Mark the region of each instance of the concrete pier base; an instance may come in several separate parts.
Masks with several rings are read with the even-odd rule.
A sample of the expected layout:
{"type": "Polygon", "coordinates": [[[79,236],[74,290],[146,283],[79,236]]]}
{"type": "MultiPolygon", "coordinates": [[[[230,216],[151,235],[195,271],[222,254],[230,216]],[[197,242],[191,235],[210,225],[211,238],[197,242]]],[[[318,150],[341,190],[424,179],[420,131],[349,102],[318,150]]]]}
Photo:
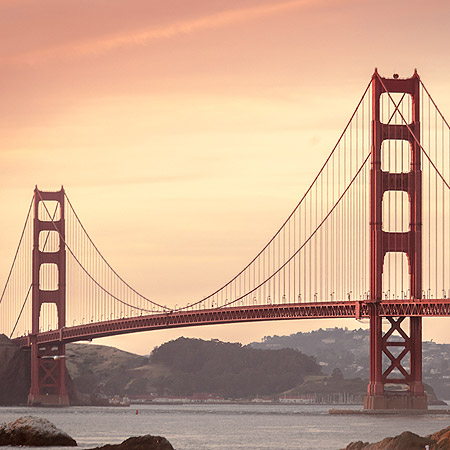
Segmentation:
{"type": "Polygon", "coordinates": [[[28,399],[28,406],[69,406],[69,399],[68,395],[37,395],[29,394],[28,399]]]}
{"type": "Polygon", "coordinates": [[[413,395],[406,393],[386,393],[383,395],[366,395],[364,399],[364,410],[387,410],[391,409],[396,410],[428,410],[427,395],[413,395]]]}

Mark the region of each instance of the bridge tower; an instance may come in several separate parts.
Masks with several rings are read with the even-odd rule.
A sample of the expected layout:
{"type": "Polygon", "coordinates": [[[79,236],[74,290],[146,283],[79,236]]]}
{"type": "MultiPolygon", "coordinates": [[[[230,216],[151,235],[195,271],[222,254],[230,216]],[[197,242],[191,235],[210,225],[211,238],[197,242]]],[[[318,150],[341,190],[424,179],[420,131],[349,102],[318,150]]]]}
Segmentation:
{"type": "Polygon", "coordinates": [[[57,192],[47,192],[39,191],[36,186],[34,194],[33,251],[32,276],[32,332],[30,336],[31,350],[31,386],[28,401],[28,405],[59,405],[63,406],[69,404],[66,388],[65,343],[42,344],[37,343],[37,335],[40,329],[41,321],[41,312],[43,304],[54,304],[56,308],[58,324],[58,329],[62,330],[65,326],[66,310],[66,271],[65,238],[64,188],[57,192]],[[50,219],[44,202],[53,202],[56,206],[54,220],[50,219]],[[52,245],[46,245],[49,241],[52,245]]]}
{"type": "Polygon", "coordinates": [[[427,401],[422,381],[422,317],[409,317],[409,325],[406,317],[384,317],[388,322],[389,329],[384,333],[378,304],[382,299],[382,278],[385,255],[389,252],[401,252],[406,254],[409,267],[409,285],[410,299],[419,301],[422,296],[422,180],[420,134],[419,76],[416,71],[412,77],[407,79],[394,78],[390,79],[380,78],[376,70],[372,79],[372,128],[370,186],[370,294],[371,302],[369,306],[370,324],[370,379],[364,405],[364,409],[427,409],[427,401]],[[383,229],[382,203],[384,193],[389,191],[401,191],[407,193],[409,200],[410,225],[408,231],[399,232],[383,229]],[[398,125],[382,123],[380,115],[380,98],[386,91],[390,93],[400,93],[410,96],[412,109],[411,123],[398,125]],[[411,159],[409,172],[403,173],[386,172],[381,169],[383,140],[406,140],[409,144],[411,159]],[[407,385],[407,391],[389,391],[385,388],[387,384],[407,385]]]}

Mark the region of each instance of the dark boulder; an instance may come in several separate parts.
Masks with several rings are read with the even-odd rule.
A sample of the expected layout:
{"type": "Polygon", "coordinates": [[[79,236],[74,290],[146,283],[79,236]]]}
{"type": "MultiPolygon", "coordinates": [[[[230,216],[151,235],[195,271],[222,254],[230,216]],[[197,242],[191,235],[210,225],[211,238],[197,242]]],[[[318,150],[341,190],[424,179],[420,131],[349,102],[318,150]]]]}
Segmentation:
{"type": "Polygon", "coordinates": [[[131,437],[124,441],[120,444],[112,445],[106,445],[90,450],[175,450],[166,438],[158,436],[145,435],[143,436],[135,437],[131,437]]]}
{"type": "Polygon", "coordinates": [[[30,416],[24,416],[8,424],[4,424],[0,425],[0,446],[6,446],[8,445],[17,446],[77,446],[77,442],[66,433],[59,429],[52,423],[46,419],[30,416]]]}

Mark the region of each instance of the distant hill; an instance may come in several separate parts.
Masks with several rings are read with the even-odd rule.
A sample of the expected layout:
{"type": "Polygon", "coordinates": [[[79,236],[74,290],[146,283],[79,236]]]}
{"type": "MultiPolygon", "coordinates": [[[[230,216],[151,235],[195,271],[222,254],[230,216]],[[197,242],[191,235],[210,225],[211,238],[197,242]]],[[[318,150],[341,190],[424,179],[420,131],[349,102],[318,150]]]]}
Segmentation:
{"type": "MultiPolygon", "coordinates": [[[[327,328],[305,333],[300,332],[286,336],[266,336],[263,341],[250,344],[253,348],[262,349],[275,349],[290,348],[299,350],[308,355],[313,355],[325,374],[331,375],[333,369],[337,368],[341,370],[345,378],[356,378],[369,379],[369,330],[360,329],[356,330],[351,330],[339,328],[327,328]]],[[[450,399],[450,344],[439,344],[426,340],[423,344],[423,381],[432,386],[438,397],[444,399],[450,399]]]]}
{"type": "Polygon", "coordinates": [[[261,350],[243,346],[238,343],[225,343],[217,340],[207,341],[196,339],[179,338],[155,349],[151,356],[151,362],[161,364],[171,370],[171,379],[166,389],[176,395],[189,395],[195,392],[214,392],[228,398],[244,398],[279,394],[303,382],[304,376],[320,374],[320,368],[313,358],[293,349],[267,350],[261,350]]]}
{"type": "Polygon", "coordinates": [[[100,386],[105,395],[141,395],[153,393],[168,395],[191,395],[196,392],[208,392],[221,395],[226,398],[249,398],[266,395],[277,395],[302,383],[305,376],[321,374],[320,368],[313,358],[293,349],[263,350],[245,347],[237,343],[226,343],[215,340],[210,341],[181,338],[156,347],[149,357],[138,356],[109,347],[87,344],[71,344],[67,346],[67,368],[79,392],[88,396],[100,386]]]}
{"type": "Polygon", "coordinates": [[[249,344],[251,347],[261,349],[269,349],[273,350],[277,349],[288,348],[296,349],[308,355],[313,355],[325,374],[330,375],[335,368],[340,369],[346,378],[353,378],[358,377],[367,379],[369,376],[369,331],[361,329],[357,330],[351,330],[339,328],[330,328],[328,329],[321,329],[307,333],[300,332],[286,336],[265,336],[262,342],[249,344]]]}
{"type": "MultiPolygon", "coordinates": [[[[157,347],[150,356],[140,356],[111,347],[91,344],[68,344],[66,362],[69,376],[67,380],[71,404],[89,403],[93,395],[120,396],[138,396],[152,393],[162,395],[189,395],[200,392],[207,392],[233,399],[247,399],[258,397],[273,398],[315,394],[319,396],[333,398],[337,395],[363,396],[367,386],[367,376],[356,376],[368,369],[368,331],[362,330],[329,329],[286,336],[265,337],[264,342],[246,346],[236,343],[180,338],[157,347]],[[305,355],[306,351],[317,354],[320,366],[314,357],[305,355]],[[295,345],[300,347],[305,353],[293,348],[284,348],[295,345]],[[266,346],[271,349],[256,348],[266,346]]],[[[30,382],[30,351],[20,349],[7,338],[0,335],[0,351],[4,363],[0,372],[0,381],[2,385],[0,405],[26,403],[30,382]]],[[[426,342],[424,346],[424,380],[437,389],[439,397],[445,399],[450,391],[448,370],[449,346],[426,342]]]]}

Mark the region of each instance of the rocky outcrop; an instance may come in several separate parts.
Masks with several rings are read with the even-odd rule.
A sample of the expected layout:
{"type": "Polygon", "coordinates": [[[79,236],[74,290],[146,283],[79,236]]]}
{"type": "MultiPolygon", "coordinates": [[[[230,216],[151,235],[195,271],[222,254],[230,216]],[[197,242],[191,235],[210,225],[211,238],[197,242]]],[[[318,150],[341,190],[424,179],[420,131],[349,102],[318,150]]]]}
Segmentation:
{"type": "Polygon", "coordinates": [[[90,450],[175,450],[166,438],[158,436],[145,435],[143,436],[135,437],[131,437],[121,443],[121,444],[101,446],[90,450]]]}
{"type": "Polygon", "coordinates": [[[8,424],[2,424],[0,427],[0,446],[5,446],[9,445],[18,446],[77,446],[77,442],[66,433],[59,429],[52,423],[46,419],[30,416],[24,416],[8,424]]]}
{"type": "Polygon", "coordinates": [[[431,450],[450,450],[450,427],[426,437],[422,437],[409,431],[401,433],[401,434],[395,437],[388,437],[377,443],[370,444],[366,442],[359,441],[350,443],[344,450],[424,450],[427,444],[431,450]]]}
{"type": "MultiPolygon", "coordinates": [[[[8,424],[0,424],[0,446],[31,446],[35,447],[46,446],[58,447],[67,446],[77,446],[76,441],[66,433],[58,428],[52,423],[45,419],[32,416],[24,416],[8,424]]],[[[119,444],[111,445],[106,445],[90,450],[175,450],[165,437],[147,435],[136,437],[131,437],[119,444]]]]}
{"type": "Polygon", "coordinates": [[[446,450],[450,449],[450,427],[448,427],[435,433],[429,436],[428,437],[434,441],[436,442],[435,446],[430,448],[434,450],[446,450]]]}

